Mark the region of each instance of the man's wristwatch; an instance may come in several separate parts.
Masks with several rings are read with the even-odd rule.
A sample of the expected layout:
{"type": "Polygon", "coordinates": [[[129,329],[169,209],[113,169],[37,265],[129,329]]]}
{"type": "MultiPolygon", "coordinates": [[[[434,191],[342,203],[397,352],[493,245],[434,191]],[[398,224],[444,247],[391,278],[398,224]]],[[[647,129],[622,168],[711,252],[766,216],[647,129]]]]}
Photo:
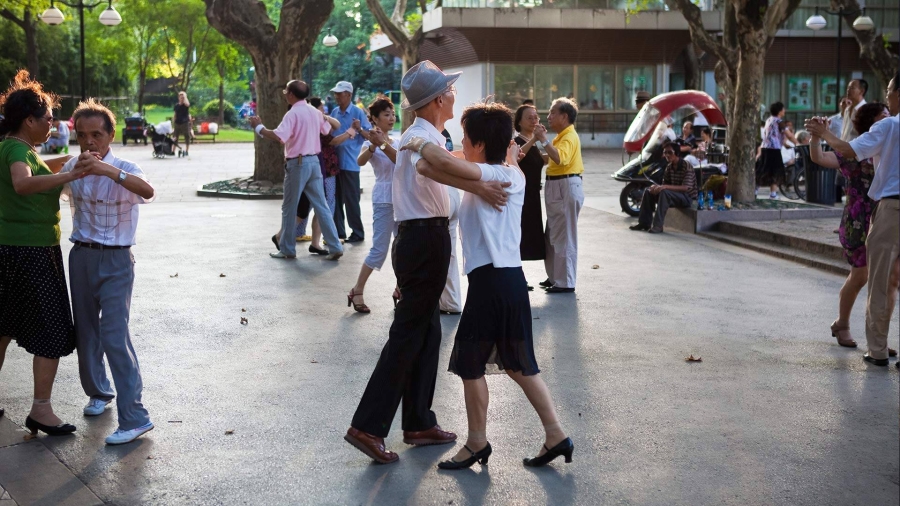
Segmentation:
{"type": "Polygon", "coordinates": [[[125,180],[127,178],[127,174],[124,170],[120,170],[120,172],[116,180],[116,183],[121,185],[125,180]]]}
{"type": "Polygon", "coordinates": [[[386,142],[377,147],[383,151],[385,151],[385,150],[388,145],[388,143],[386,142]]]}

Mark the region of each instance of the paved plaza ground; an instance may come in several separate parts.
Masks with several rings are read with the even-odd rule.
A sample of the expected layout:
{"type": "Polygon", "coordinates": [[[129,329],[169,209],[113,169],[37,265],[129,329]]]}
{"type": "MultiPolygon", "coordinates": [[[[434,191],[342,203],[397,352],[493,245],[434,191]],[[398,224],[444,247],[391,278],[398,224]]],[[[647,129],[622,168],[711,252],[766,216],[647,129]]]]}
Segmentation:
{"type": "MultiPolygon", "coordinates": [[[[79,427],[76,435],[22,443],[17,432],[0,445],[0,486],[7,486],[16,468],[37,462],[21,456],[24,447],[58,460],[75,478],[51,489],[36,504],[107,502],[117,504],[183,504],[472,505],[476,504],[793,505],[887,505],[900,503],[899,371],[864,364],[864,290],[851,319],[860,350],[840,348],[829,334],[843,277],[688,234],[651,235],[627,230],[634,221],[618,210],[619,184],[608,177],[621,161],[619,151],[586,151],[585,202],[579,225],[580,257],[576,294],[531,294],[536,354],[564,427],[575,442],[574,462],[527,470],[520,461],[538,451],[543,438],[539,419],[510,379],[491,375],[488,438],[495,450],[488,466],[455,472],[437,471],[436,463],[455,454],[454,445],[418,448],[404,446],[398,418],[386,443],[402,458],[398,464],[377,466],[342,439],[389,331],[394,280],[390,266],[373,274],[365,292],[371,315],[359,315],[346,306],[346,297],[371,243],[349,245],[337,264],[300,252],[297,261],[271,260],[271,236],[279,225],[280,202],[201,198],[194,195],[199,184],[252,173],[252,145],[193,145],[189,159],[152,159],[149,146],[114,147],[117,155],[138,162],[158,189],[158,201],[141,209],[131,330],[143,372],[144,401],[157,428],[133,444],[107,448],[102,440],[116,428],[114,405],[101,417],[85,418],[75,355],[62,358],[53,401],[58,415],[79,427]],[[703,357],[702,363],[686,363],[690,354],[703,357]]],[[[443,340],[434,406],[440,425],[465,437],[466,421],[461,380],[446,371],[458,317],[442,316],[443,340]]],[[[0,404],[11,422],[22,426],[31,402],[31,356],[12,345],[0,378],[0,404]]],[[[545,277],[541,262],[525,262],[525,275],[534,285],[545,277]]],[[[372,223],[369,191],[363,194],[364,223],[372,223]]],[[[898,347],[898,324],[895,310],[890,346],[898,347]]],[[[70,212],[63,206],[63,236],[71,230],[70,212]]],[[[372,171],[363,171],[363,187],[372,188],[372,171]]]]}

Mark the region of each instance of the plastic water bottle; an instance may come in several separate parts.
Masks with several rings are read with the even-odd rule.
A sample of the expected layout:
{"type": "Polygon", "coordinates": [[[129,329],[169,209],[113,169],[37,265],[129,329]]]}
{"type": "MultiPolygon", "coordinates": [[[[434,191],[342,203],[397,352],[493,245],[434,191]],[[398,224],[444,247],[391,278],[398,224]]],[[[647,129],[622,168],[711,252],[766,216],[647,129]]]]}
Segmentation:
{"type": "Polygon", "coordinates": [[[713,191],[708,191],[707,194],[707,200],[706,198],[707,204],[707,209],[709,210],[713,210],[713,191]]]}
{"type": "Polygon", "coordinates": [[[698,204],[697,210],[700,211],[704,210],[704,193],[702,190],[698,192],[697,200],[698,204]]]}

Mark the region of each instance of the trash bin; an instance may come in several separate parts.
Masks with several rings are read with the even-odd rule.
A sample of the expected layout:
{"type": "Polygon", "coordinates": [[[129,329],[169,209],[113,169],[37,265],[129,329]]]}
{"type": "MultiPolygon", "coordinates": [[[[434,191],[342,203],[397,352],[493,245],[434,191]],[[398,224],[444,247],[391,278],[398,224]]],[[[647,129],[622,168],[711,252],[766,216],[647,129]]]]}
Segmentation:
{"type": "Polygon", "coordinates": [[[815,203],[829,206],[833,206],[836,201],[836,194],[835,181],[837,170],[823,167],[812,162],[810,155],[810,148],[806,145],[802,145],[795,148],[803,159],[806,177],[806,202],[815,203]]]}

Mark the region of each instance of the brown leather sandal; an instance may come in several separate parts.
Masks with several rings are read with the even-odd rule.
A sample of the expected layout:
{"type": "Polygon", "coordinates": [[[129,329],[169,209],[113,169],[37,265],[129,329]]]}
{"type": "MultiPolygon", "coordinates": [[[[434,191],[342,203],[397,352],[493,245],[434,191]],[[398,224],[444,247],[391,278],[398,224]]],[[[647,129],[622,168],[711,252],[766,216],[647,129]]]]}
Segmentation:
{"type": "Polygon", "coordinates": [[[858,347],[856,341],[852,339],[848,325],[842,327],[837,325],[837,320],[836,320],[831,326],[831,331],[832,337],[836,337],[839,345],[845,347],[854,348],[858,347]]]}
{"type": "Polygon", "coordinates": [[[363,295],[362,291],[357,293],[352,289],[351,289],[348,295],[348,308],[352,305],[355,311],[366,314],[370,313],[370,308],[365,304],[358,304],[353,301],[355,296],[363,295]]]}

